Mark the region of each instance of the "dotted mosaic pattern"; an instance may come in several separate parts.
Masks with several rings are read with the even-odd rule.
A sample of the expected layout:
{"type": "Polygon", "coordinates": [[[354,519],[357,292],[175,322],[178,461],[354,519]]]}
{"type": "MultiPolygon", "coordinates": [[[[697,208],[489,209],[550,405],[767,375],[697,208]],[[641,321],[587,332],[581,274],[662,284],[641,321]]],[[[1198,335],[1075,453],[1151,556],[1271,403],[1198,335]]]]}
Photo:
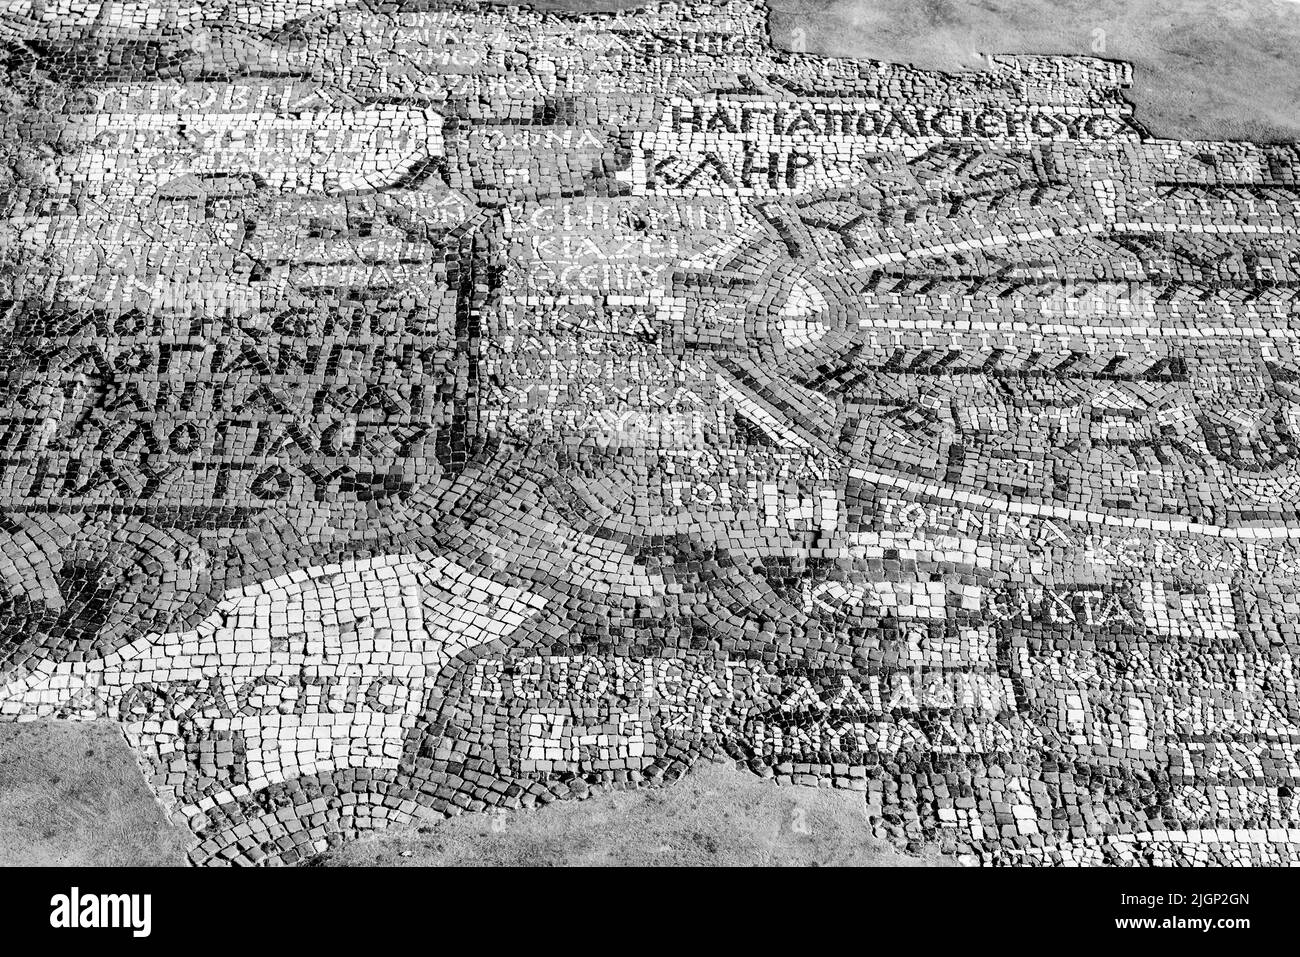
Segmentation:
{"type": "Polygon", "coordinates": [[[933,842],[968,864],[1282,864],[1300,852],[1297,666],[1300,150],[1294,145],[1159,141],[1146,134],[1126,97],[1127,64],[1080,57],[992,57],[985,70],[955,75],[775,50],[755,2],[661,4],[619,14],[565,14],[460,2],[16,2],[3,6],[3,299],[0,323],[0,718],[117,721],[162,804],[194,829],[194,863],[295,863],[371,827],[670,782],[703,757],[732,759],[779,783],[859,790],[876,832],[906,847],[933,842]]]}

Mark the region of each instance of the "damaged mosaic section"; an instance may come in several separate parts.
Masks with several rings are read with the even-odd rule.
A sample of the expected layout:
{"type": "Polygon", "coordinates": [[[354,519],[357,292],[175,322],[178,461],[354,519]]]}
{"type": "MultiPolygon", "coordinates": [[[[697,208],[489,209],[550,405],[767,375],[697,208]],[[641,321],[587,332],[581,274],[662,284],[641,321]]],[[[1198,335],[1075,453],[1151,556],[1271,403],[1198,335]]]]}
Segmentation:
{"type": "Polygon", "coordinates": [[[1154,140],[1133,113],[1127,64],[1084,57],[992,57],[986,70],[957,74],[775,50],[756,2],[658,4],[620,13],[559,13],[467,2],[23,3],[3,5],[4,294],[0,342],[0,718],[116,721],[163,806],[195,831],[194,863],[297,863],[372,827],[671,782],[702,758],[728,758],[775,782],[860,791],[875,832],[903,846],[934,844],[968,864],[1280,864],[1300,855],[1296,601],[1300,439],[1296,339],[1300,151],[1293,145],[1154,140]]]}

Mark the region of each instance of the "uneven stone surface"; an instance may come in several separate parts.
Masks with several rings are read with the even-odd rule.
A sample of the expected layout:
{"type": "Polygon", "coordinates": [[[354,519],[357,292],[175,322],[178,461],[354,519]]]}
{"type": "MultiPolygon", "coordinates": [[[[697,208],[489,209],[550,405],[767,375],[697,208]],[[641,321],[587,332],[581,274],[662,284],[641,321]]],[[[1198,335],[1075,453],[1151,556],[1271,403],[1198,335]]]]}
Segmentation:
{"type": "Polygon", "coordinates": [[[753,0],[578,14],[457,2],[107,3],[91,9],[59,0],[6,7],[0,448],[0,718],[117,723],[167,814],[191,829],[194,864],[297,864],[369,831],[676,782],[704,759],[725,759],[781,786],[834,787],[861,801],[874,839],[939,850],[965,864],[1280,864],[1300,851],[1296,605],[1300,411],[1295,396],[1300,154],[1296,145],[1155,139],[1133,113],[1129,64],[1099,57],[1004,56],[960,74],[775,49],[753,0]]]}
{"type": "Polygon", "coordinates": [[[117,727],[109,723],[50,722],[0,725],[0,866],[173,866],[184,863],[193,835],[182,825],[169,824],[138,770],[137,762],[117,727]]]}
{"type": "Polygon", "coordinates": [[[596,793],[582,802],[565,802],[543,809],[463,816],[431,824],[382,830],[310,861],[315,865],[340,866],[939,866],[954,862],[935,854],[911,857],[872,837],[864,803],[852,792],[834,788],[776,787],[747,771],[704,761],[670,788],[644,788],[596,793]]]}
{"type": "Polygon", "coordinates": [[[1167,138],[1291,142],[1300,139],[1300,72],[1294,66],[1300,51],[1300,5],[1292,0],[1017,0],[1010,2],[974,0],[770,0],[772,41],[785,50],[800,44],[807,53],[871,57],[942,71],[984,69],[984,54],[1039,54],[1096,55],[1133,64],[1133,84],[1127,95],[1145,126],[1155,135],[1167,138]]]}

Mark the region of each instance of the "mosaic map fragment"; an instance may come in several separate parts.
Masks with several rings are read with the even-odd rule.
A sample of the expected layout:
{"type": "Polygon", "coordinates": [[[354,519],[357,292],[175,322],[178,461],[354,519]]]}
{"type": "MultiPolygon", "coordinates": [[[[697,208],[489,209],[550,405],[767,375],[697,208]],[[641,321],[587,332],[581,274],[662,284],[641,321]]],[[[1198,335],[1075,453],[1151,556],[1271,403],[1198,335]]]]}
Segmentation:
{"type": "Polygon", "coordinates": [[[728,759],[778,783],[859,791],[875,833],[902,848],[936,847],[965,864],[1286,864],[1299,858],[1300,578],[1300,147],[1153,138],[1134,114],[1127,63],[1079,56],[992,56],[985,70],[953,74],[777,50],[761,2],[666,3],[618,13],[566,13],[466,2],[7,2],[0,6],[4,67],[0,320],[0,719],[108,720],[120,726],[161,806],[194,832],[194,864],[299,863],[375,827],[578,798],[595,788],[668,785],[703,759],[728,759]]]}

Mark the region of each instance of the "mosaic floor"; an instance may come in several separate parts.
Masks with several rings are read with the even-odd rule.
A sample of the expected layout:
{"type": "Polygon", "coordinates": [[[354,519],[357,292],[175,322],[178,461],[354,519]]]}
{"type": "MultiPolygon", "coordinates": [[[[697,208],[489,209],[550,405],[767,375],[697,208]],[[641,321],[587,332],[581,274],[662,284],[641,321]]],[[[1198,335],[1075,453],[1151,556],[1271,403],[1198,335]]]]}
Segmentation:
{"type": "Polygon", "coordinates": [[[165,810],[194,831],[194,863],[295,863],[373,827],[670,783],[703,758],[730,759],[777,783],[858,790],[878,837],[983,864],[1275,864],[1300,858],[1297,665],[1300,561],[1300,148],[1155,140],[1134,116],[1126,63],[1079,57],[1003,57],[962,75],[775,50],[760,2],[664,4],[626,13],[568,14],[458,2],[5,2],[0,8],[4,46],[0,380],[0,717],[116,721],[165,810]]]}

